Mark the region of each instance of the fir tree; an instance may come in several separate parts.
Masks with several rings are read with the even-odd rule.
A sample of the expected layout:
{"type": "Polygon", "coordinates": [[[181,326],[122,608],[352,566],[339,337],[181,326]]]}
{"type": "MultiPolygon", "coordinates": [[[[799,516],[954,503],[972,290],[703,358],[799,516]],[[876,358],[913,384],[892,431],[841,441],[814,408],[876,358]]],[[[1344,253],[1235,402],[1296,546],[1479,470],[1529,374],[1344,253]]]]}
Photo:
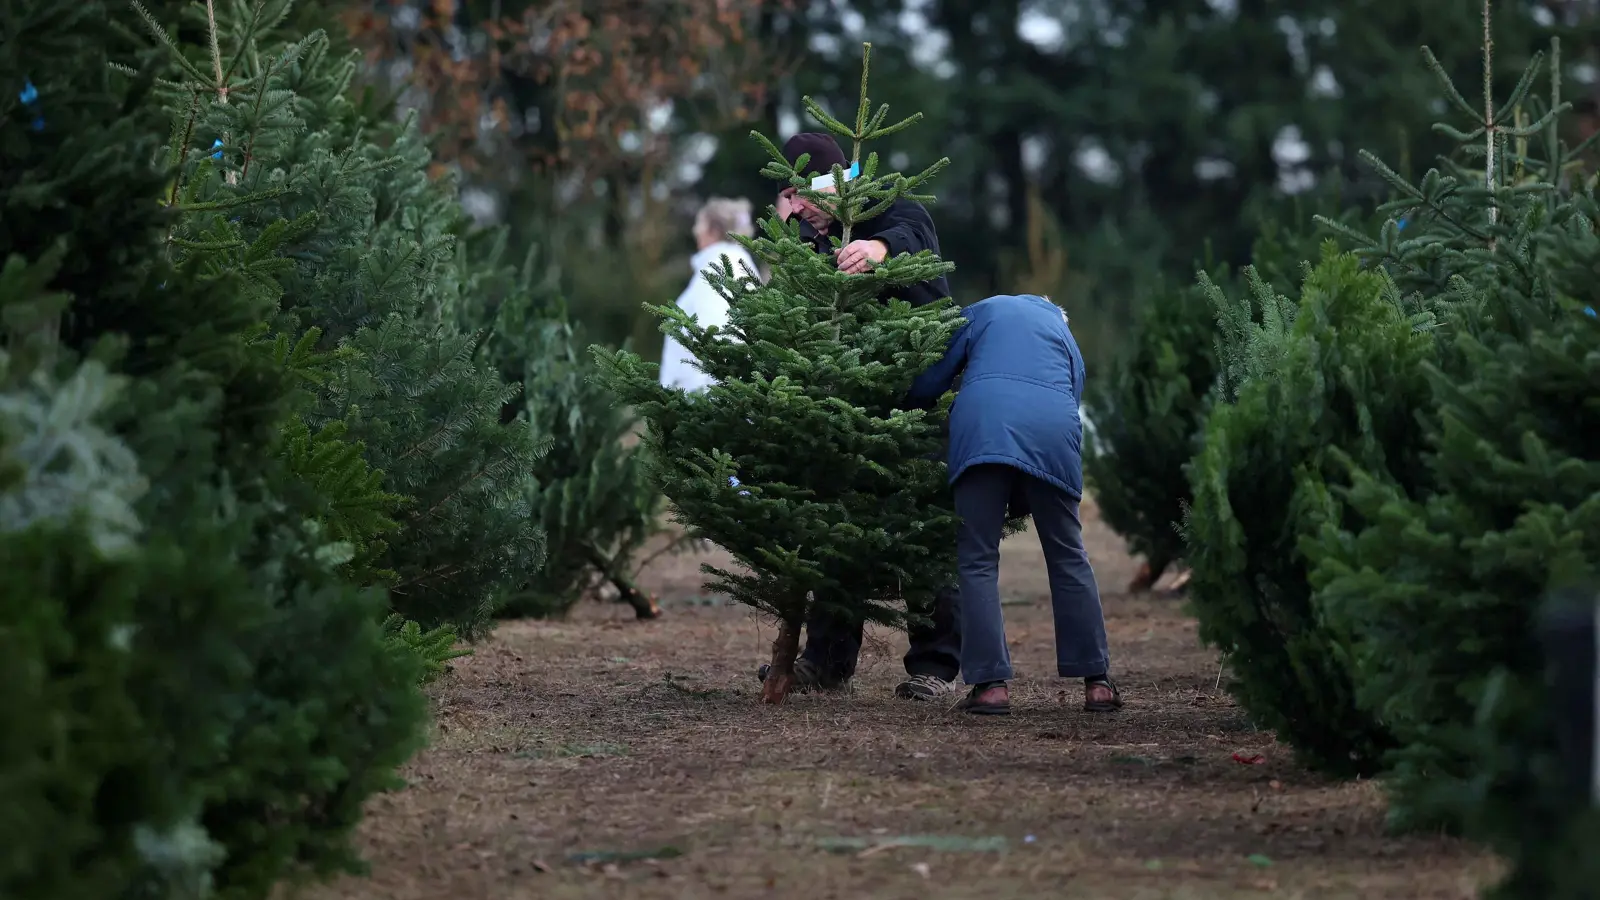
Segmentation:
{"type": "Polygon", "coordinates": [[[1379,468],[1416,442],[1415,406],[1427,392],[1421,367],[1431,350],[1431,337],[1417,326],[1427,319],[1405,309],[1392,283],[1381,270],[1363,269],[1352,255],[1339,255],[1330,243],[1320,264],[1308,272],[1297,300],[1278,295],[1248,266],[1244,272],[1252,293],[1235,302],[1202,277],[1218,308],[1219,388],[1200,450],[1189,471],[1194,500],[1183,524],[1193,576],[1188,591],[1204,640],[1222,649],[1233,678],[1229,688],[1254,720],[1273,730],[1309,763],[1338,774],[1374,773],[1392,742],[1384,729],[1357,705],[1344,645],[1322,626],[1309,585],[1301,541],[1339,513],[1329,497],[1329,484],[1342,476],[1339,451],[1379,468]]]}
{"type": "Polygon", "coordinates": [[[541,564],[541,545],[521,486],[538,453],[525,422],[502,423],[499,412],[519,393],[476,357],[482,337],[457,327],[467,276],[457,244],[465,225],[452,184],[429,179],[430,154],[415,126],[375,121],[347,97],[357,62],[348,54],[336,55],[327,35],[281,36],[275,31],[293,10],[289,0],[231,0],[208,7],[210,39],[204,47],[184,47],[140,7],[149,31],[166,50],[162,66],[173,127],[168,153],[179,169],[168,196],[185,213],[172,233],[175,248],[233,272],[281,307],[272,332],[297,337],[314,324],[330,364],[303,427],[326,442],[335,433],[362,445],[368,465],[383,475],[383,490],[404,497],[391,530],[371,518],[363,526],[387,531],[370,566],[390,577],[393,609],[427,627],[451,625],[469,637],[479,634],[506,593],[541,564]]]}
{"type": "Polygon", "coordinates": [[[1183,539],[1179,524],[1190,495],[1184,468],[1194,455],[1215,379],[1215,319],[1209,298],[1196,287],[1160,292],[1150,299],[1135,324],[1129,351],[1116,359],[1105,377],[1094,380],[1085,406],[1093,411],[1093,428],[1085,428],[1084,474],[1105,523],[1127,540],[1131,551],[1145,558],[1131,589],[1144,590],[1154,585],[1168,567],[1183,556],[1183,539]]]}
{"type": "MultiPolygon", "coordinates": [[[[1222,351],[1229,413],[1215,412],[1208,428],[1219,433],[1193,468],[1196,499],[1190,534],[1191,552],[1212,558],[1196,565],[1193,591],[1204,635],[1228,649],[1242,701],[1312,760],[1338,771],[1369,771],[1396,765],[1394,818],[1407,826],[1460,820],[1408,794],[1440,776],[1448,721],[1471,721],[1445,697],[1474,697],[1477,676],[1422,677],[1423,659],[1447,646],[1478,659],[1480,619],[1417,611],[1406,599],[1414,552],[1360,572],[1352,560],[1354,537],[1381,521],[1403,528],[1394,508],[1373,499],[1370,484],[1381,484],[1397,498],[1426,496],[1435,483],[1418,414],[1433,407],[1439,370],[1458,382],[1475,377],[1471,364],[1449,365],[1451,340],[1439,344],[1434,336],[1523,328],[1527,311],[1482,302],[1501,286],[1550,303],[1541,273],[1546,223],[1570,223],[1536,175],[1558,171],[1529,157],[1526,140],[1541,133],[1556,141],[1548,107],[1524,106],[1541,60],[1536,56],[1501,109],[1493,106],[1488,4],[1483,5],[1485,109],[1479,110],[1457,92],[1430,51],[1423,52],[1454,106],[1478,120],[1473,133],[1442,125],[1438,130],[1464,143],[1467,161],[1448,160],[1413,186],[1370,154],[1362,156],[1396,190],[1396,199],[1377,210],[1384,223],[1375,240],[1348,223],[1320,220],[1387,281],[1388,312],[1361,325],[1325,309],[1307,323],[1307,303],[1266,307],[1276,321],[1298,314],[1293,328],[1253,325],[1248,310],[1224,305],[1222,351]],[[1281,409],[1314,415],[1317,424],[1283,425],[1278,438],[1222,436],[1251,394],[1282,390],[1281,409]],[[1281,374],[1300,350],[1275,336],[1293,330],[1312,339],[1324,361],[1315,381],[1298,385],[1281,374]],[[1218,479],[1219,473],[1255,471],[1249,515],[1242,514],[1245,482],[1218,479]],[[1251,561],[1258,545],[1276,534],[1279,552],[1251,561]],[[1231,589],[1208,576],[1230,571],[1239,579],[1231,589]],[[1274,464],[1260,457],[1267,448],[1287,455],[1274,464]],[[1248,522],[1276,525],[1252,537],[1248,522]],[[1459,627],[1449,638],[1422,636],[1459,627]]],[[[1372,538],[1388,553],[1405,543],[1394,533],[1372,538]]],[[[1544,159],[1570,161],[1560,152],[1544,159]]]]}
{"type": "MultiPolygon", "coordinates": [[[[595,350],[608,383],[649,425],[646,439],[661,487],[685,526],[729,551],[746,570],[738,572],[707,566],[711,589],[774,616],[781,623],[762,699],[781,703],[790,687],[803,621],[814,602],[866,621],[900,622],[899,600],[911,610],[927,609],[936,590],[954,579],[955,520],[940,454],[944,412],[902,411],[903,398],[918,374],[941,357],[957,325],[957,311],[947,303],[913,310],[907,303],[878,301],[885,287],[916,284],[954,268],[926,252],[889,259],[865,275],[847,275],[800,237],[799,221],[783,222],[773,213],[756,239],[740,239],[773,272],[767,284],[724,261],[704,274],[731,305],[728,332],[702,326],[675,307],[650,307],[718,383],[701,396],[660,387],[656,367],[632,353],[595,350]]],[[[853,125],[836,120],[808,98],[807,110],[823,127],[849,142],[854,179],[836,165],[830,191],[813,189],[767,138],[756,135],[772,159],[763,171],[833,214],[849,242],[853,226],[879,212],[895,197],[931,200],[914,193],[947,163],[943,160],[913,177],[884,172],[875,153],[863,156],[863,145],[913,124],[917,116],[886,127],[887,105],[873,112],[866,96],[870,44],[864,51],[859,107],[853,125]]]]}
{"type": "Polygon", "coordinates": [[[627,445],[636,422],[615,404],[611,391],[595,380],[596,368],[579,328],[562,317],[535,323],[524,377],[528,419],[538,434],[549,436],[551,449],[534,468],[528,487],[532,505],[550,549],[544,568],[520,591],[516,608],[529,615],[563,614],[580,598],[593,578],[615,590],[620,601],[629,603],[642,620],[660,616],[659,606],[633,582],[633,559],[646,540],[658,533],[661,510],[660,496],[645,470],[640,444],[627,445]]]}
{"type": "Polygon", "coordinates": [[[4,694],[0,706],[0,777],[9,785],[1,825],[0,893],[8,897],[265,897],[285,877],[342,870],[357,862],[348,840],[365,798],[393,783],[394,769],[416,747],[425,711],[416,659],[393,651],[381,632],[382,596],[346,583],[339,570],[353,549],[324,535],[302,481],[285,467],[277,440],[298,403],[295,373],[261,329],[273,306],[242,274],[196,251],[177,266],[167,258],[175,211],[160,206],[168,173],[154,166],[166,116],[148,94],[149,81],[116,74],[108,64],[130,19],[93,2],[70,4],[25,0],[7,5],[0,83],[24,86],[0,113],[0,347],[0,555],[4,694]]]}
{"type": "MultiPolygon", "coordinates": [[[[1600,328],[1590,312],[1598,299],[1593,273],[1600,260],[1593,178],[1578,169],[1587,144],[1571,147],[1562,138],[1559,52],[1551,53],[1549,97],[1532,94],[1543,60],[1536,59],[1507,100],[1497,106],[1487,91],[1482,108],[1468,102],[1434,66],[1454,106],[1474,121],[1472,130],[1442,128],[1462,142],[1466,159],[1411,185],[1374,160],[1396,187],[1392,218],[1377,237],[1348,234],[1370,256],[1424,293],[1438,296],[1445,327],[1428,373],[1433,391],[1422,407],[1424,480],[1408,484],[1355,462],[1344,527],[1327,527],[1313,545],[1318,593],[1330,624],[1352,637],[1361,703],[1387,721],[1400,741],[1390,782],[1393,815],[1401,824],[1464,824],[1505,851],[1516,865],[1499,895],[1517,898],[1574,898],[1592,893],[1593,869],[1576,848],[1596,835],[1594,818],[1555,773],[1555,730],[1544,704],[1544,667],[1534,639],[1538,613],[1551,589],[1594,581],[1600,560],[1595,517],[1600,468],[1591,440],[1600,328]]],[[[1491,51],[1485,5],[1485,56],[1491,51]]]]}
{"type": "MultiPolygon", "coordinates": [[[[644,543],[662,532],[661,497],[645,469],[642,447],[633,438],[637,419],[616,404],[614,394],[595,378],[597,370],[582,329],[569,319],[552,271],[538,267],[537,248],[532,246],[520,267],[501,263],[508,232],[501,229],[476,236],[471,288],[464,292],[474,299],[463,311],[467,327],[488,332],[482,351],[508,382],[522,385],[523,395],[501,413],[503,421],[525,420],[548,449],[527,474],[526,488],[533,515],[546,540],[546,564],[522,583],[498,613],[505,617],[563,615],[594,587],[610,586],[643,620],[658,617],[660,606],[634,582],[635,556],[644,543]]],[[[686,549],[686,539],[669,542],[662,552],[686,549]]]]}
{"type": "MultiPolygon", "coordinates": [[[[1145,561],[1129,590],[1148,590],[1184,552],[1181,518],[1192,501],[1187,470],[1195,454],[1219,375],[1217,359],[1217,311],[1203,286],[1192,285],[1182,290],[1166,288],[1144,299],[1126,349],[1112,363],[1106,375],[1091,382],[1087,407],[1093,414],[1093,428],[1086,426],[1085,473],[1103,518],[1145,561]]],[[[1317,256],[1320,236],[1299,200],[1285,205],[1283,222],[1269,222],[1255,242],[1250,262],[1259,278],[1279,294],[1296,292],[1303,277],[1304,261],[1317,256]]],[[[1202,265],[1210,280],[1232,293],[1249,289],[1225,266],[1202,265]]],[[[1314,198],[1324,208],[1337,207],[1337,197],[1314,198]]],[[[1353,210],[1346,210],[1339,219],[1348,219],[1353,210]]]]}

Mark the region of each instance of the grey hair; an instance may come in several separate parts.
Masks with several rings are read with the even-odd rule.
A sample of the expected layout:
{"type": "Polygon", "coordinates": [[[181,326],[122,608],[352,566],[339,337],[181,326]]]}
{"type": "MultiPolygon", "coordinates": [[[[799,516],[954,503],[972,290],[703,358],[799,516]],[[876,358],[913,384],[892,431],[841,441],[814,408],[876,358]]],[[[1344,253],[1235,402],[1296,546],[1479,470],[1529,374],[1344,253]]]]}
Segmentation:
{"type": "Polygon", "coordinates": [[[733,235],[753,236],[754,226],[751,201],[742,198],[736,199],[713,197],[704,204],[695,216],[694,229],[696,233],[710,234],[721,240],[733,235]]]}

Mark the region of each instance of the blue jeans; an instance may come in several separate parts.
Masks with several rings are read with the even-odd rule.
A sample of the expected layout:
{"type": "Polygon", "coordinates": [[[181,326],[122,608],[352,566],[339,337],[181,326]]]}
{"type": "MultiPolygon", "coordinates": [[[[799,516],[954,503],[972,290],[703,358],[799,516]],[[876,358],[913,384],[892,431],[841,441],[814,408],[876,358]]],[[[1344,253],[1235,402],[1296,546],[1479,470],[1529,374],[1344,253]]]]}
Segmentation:
{"type": "Polygon", "coordinates": [[[1007,510],[1013,498],[1026,501],[1042,546],[1049,579],[1055,630],[1057,670],[1060,677],[1088,677],[1106,674],[1109,666],[1107,639],[1097,584],[1083,544],[1078,500],[1061,489],[1008,465],[979,465],[964,472],[954,485],[955,506],[962,519],[957,546],[960,573],[961,671],[968,685],[1011,680],[1014,675],[1005,635],[998,585],[1000,545],[1007,510]]]}

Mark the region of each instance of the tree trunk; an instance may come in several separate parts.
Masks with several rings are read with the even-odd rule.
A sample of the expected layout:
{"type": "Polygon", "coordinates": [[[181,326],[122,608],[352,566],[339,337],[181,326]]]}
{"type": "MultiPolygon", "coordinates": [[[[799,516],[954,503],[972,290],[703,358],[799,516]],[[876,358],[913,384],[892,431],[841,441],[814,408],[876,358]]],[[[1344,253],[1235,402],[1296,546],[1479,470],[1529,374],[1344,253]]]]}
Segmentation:
{"type": "Polygon", "coordinates": [[[779,633],[772,646],[773,653],[770,666],[763,684],[761,702],[768,704],[782,704],[793,687],[795,679],[794,665],[798,656],[802,622],[798,620],[784,620],[781,624],[779,633]]]}
{"type": "Polygon", "coordinates": [[[618,590],[620,600],[632,606],[638,620],[652,620],[661,617],[661,610],[653,597],[643,592],[627,576],[608,573],[607,577],[618,590]]]}
{"type": "Polygon", "coordinates": [[[617,566],[603,554],[593,547],[586,548],[592,566],[597,570],[603,579],[613,585],[619,592],[618,600],[632,606],[638,620],[652,620],[661,617],[661,610],[654,597],[643,592],[626,573],[617,571],[617,566]]]}
{"type": "Polygon", "coordinates": [[[1168,563],[1160,560],[1155,567],[1148,561],[1143,563],[1126,589],[1130,593],[1138,593],[1148,591],[1152,588],[1166,570],[1168,563]]]}

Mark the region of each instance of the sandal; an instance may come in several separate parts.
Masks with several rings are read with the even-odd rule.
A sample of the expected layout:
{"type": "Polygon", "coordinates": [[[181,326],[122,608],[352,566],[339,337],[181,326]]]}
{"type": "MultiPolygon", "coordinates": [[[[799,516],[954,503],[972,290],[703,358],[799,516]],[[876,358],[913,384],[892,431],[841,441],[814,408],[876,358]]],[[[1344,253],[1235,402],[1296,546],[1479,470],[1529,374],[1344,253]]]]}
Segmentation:
{"type": "Polygon", "coordinates": [[[1008,688],[1005,682],[994,682],[987,684],[973,686],[966,697],[956,703],[956,708],[973,715],[1009,715],[1011,711],[1008,688]]]}
{"type": "Polygon", "coordinates": [[[1093,713],[1113,712],[1121,709],[1123,704],[1119,688],[1108,676],[1085,679],[1085,711],[1093,713]]]}

